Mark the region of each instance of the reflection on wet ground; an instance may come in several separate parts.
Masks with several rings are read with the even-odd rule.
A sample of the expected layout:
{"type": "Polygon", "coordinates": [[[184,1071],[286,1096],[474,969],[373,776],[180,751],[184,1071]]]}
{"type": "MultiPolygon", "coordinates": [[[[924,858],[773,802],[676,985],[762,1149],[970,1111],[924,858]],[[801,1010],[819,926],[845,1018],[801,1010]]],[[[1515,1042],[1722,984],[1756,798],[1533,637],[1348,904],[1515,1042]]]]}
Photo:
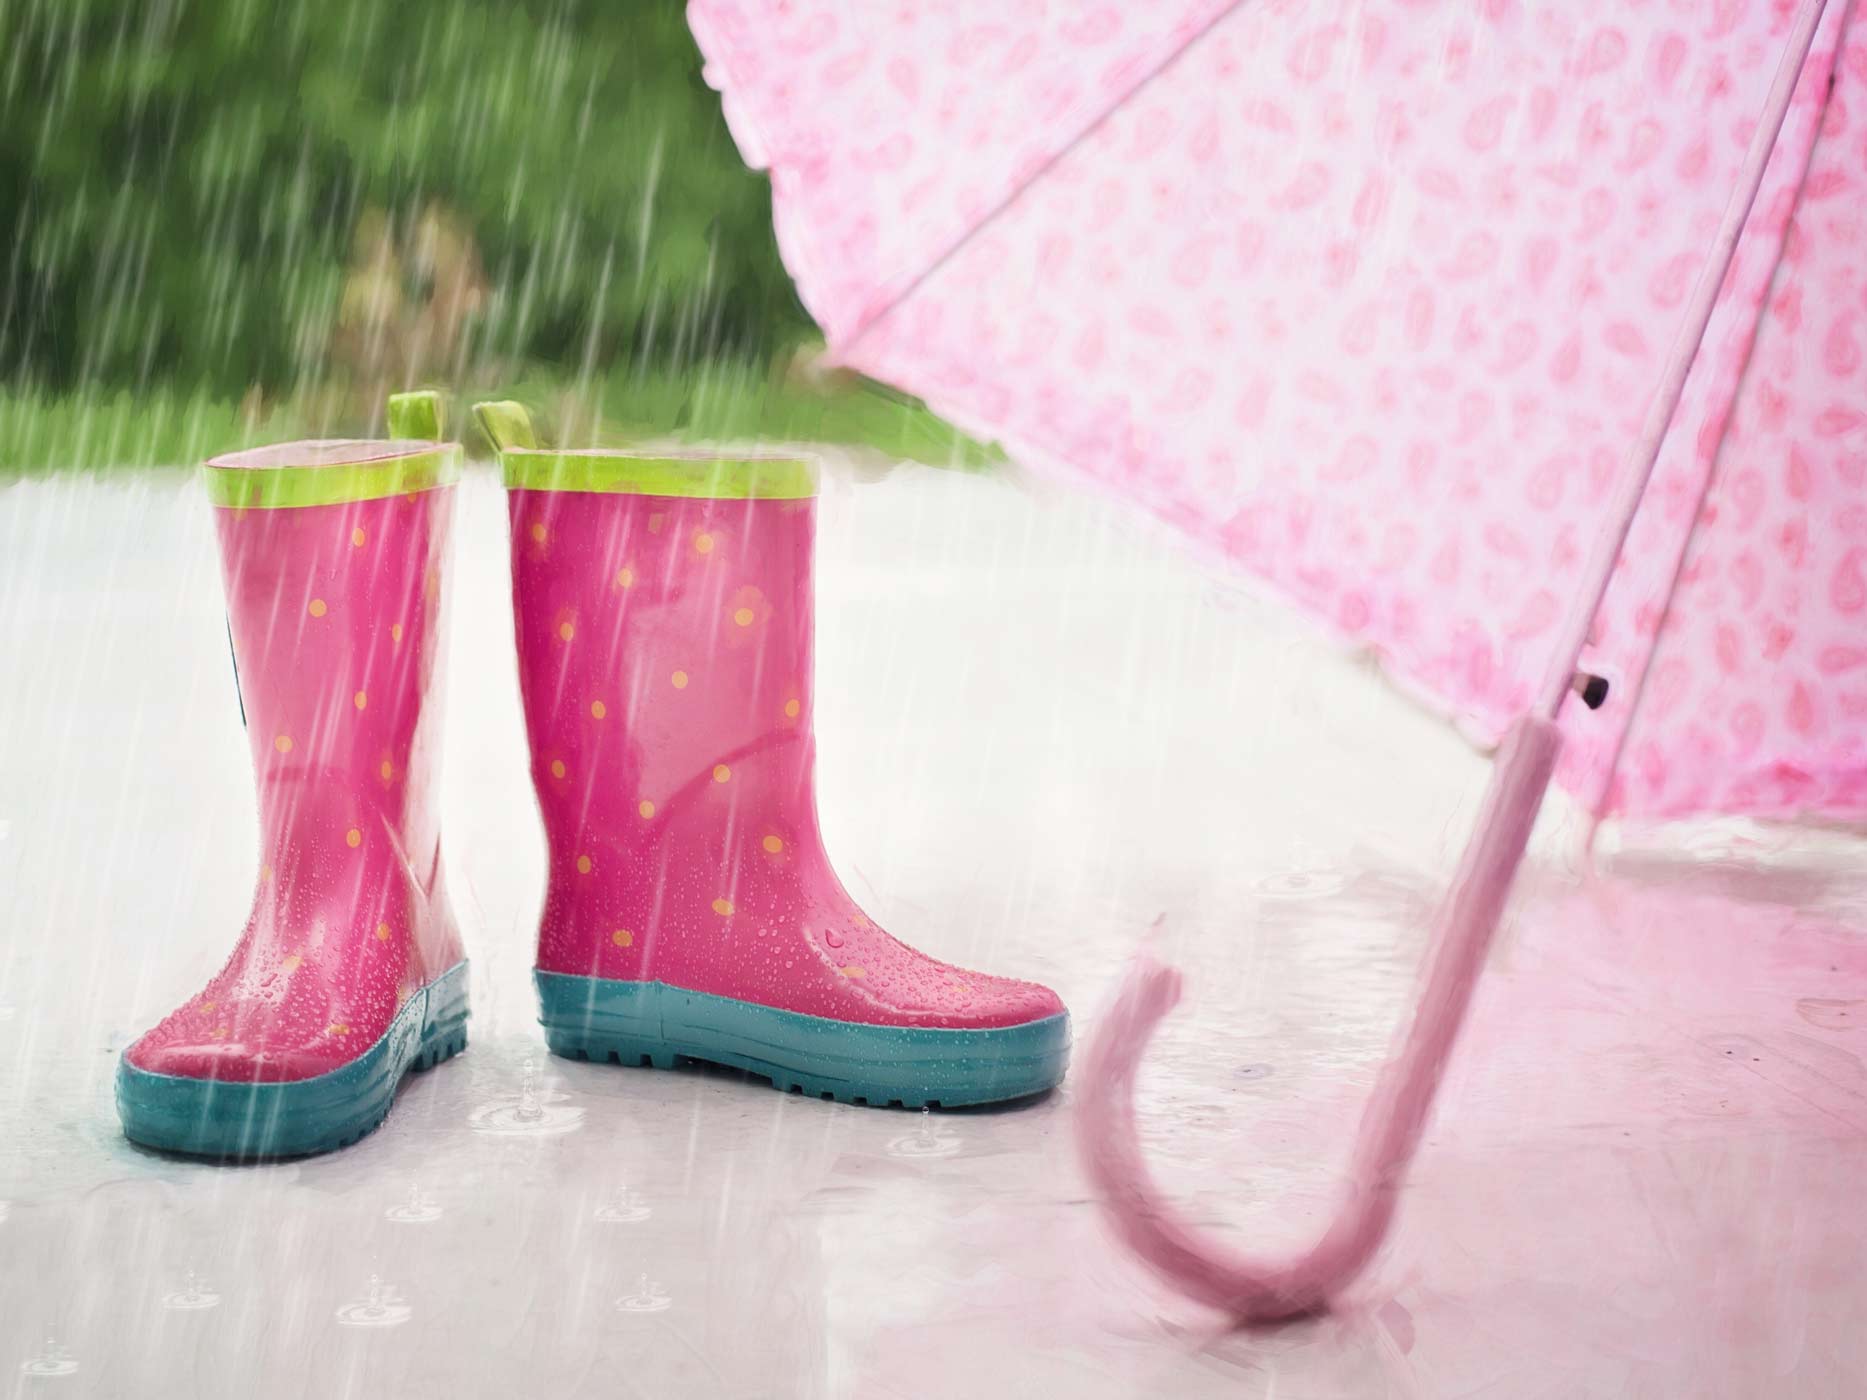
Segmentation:
{"type": "MultiPolygon", "coordinates": [[[[0,877],[10,920],[0,947],[0,1393],[379,1395],[967,1396],[1855,1396],[1866,1390],[1867,866],[1859,836],[1727,822],[1605,838],[1591,867],[1573,855],[1578,824],[1553,806],[1384,1256],[1336,1313],[1269,1333],[1232,1334],[1139,1274],[1106,1236],[1069,1150],[1070,1087],[1018,1110],[918,1116],[799,1101],[730,1073],[629,1071],[550,1059],[537,1035],[527,973],[544,855],[525,772],[506,598],[503,502],[485,477],[462,488],[445,774],[449,855],[475,966],[469,1053],[408,1083],[387,1125],[349,1151],[300,1163],[218,1170],[136,1151],[118,1135],[110,1093],[116,1051],[220,961],[252,880],[250,802],[206,510],[182,480],[17,485],[1,496],[0,877]]],[[[1292,1247],[1326,1218],[1359,1103],[1413,985],[1424,923],[1476,805],[1484,762],[1362,670],[1087,500],[933,471],[832,477],[821,520],[820,756],[826,836],[851,889],[897,933],[946,958],[1052,981],[1090,1025],[1123,959],[1144,935],[1188,973],[1188,993],[1145,1066],[1143,1124],[1160,1172],[1195,1214],[1248,1248],[1292,1247]]]]}

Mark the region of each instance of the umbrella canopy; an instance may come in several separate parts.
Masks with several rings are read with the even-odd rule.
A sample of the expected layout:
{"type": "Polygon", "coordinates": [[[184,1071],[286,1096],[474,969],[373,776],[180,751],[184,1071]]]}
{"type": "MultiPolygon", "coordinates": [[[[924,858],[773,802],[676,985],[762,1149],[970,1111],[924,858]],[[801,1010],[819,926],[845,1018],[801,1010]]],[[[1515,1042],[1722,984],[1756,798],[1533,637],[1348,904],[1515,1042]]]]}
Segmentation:
{"type": "MultiPolygon", "coordinates": [[[[780,247],[835,358],[910,391],[1029,462],[1120,492],[1377,653],[1392,676],[1489,743],[1529,704],[1737,179],[1794,16],[1777,0],[1639,6],[1474,0],[994,4],[844,6],[831,0],[693,0],[689,16],[745,156],[771,172],[780,247]]],[[[1662,816],[1709,810],[1867,815],[1867,34],[1829,4],[1582,664],[1612,683],[1602,710],[1570,715],[1559,777],[1591,811],[1662,816]]]]}
{"type": "Polygon", "coordinates": [[[1285,1317],[1325,1303],[1379,1246],[1552,771],[1594,812],[1664,817],[1698,811],[1867,816],[1867,129],[1867,46],[1846,0],[1532,4],[1521,0],[1295,0],[842,6],[827,0],[690,0],[690,18],[745,155],[771,171],[780,246],[837,359],[913,392],[1032,463],[1099,484],[1153,513],[1378,655],[1392,676],[1500,751],[1487,798],[1436,926],[1420,998],[1362,1118],[1345,1207],[1310,1250],[1269,1264],[1239,1256],[1181,1222],[1150,1179],[1138,1145],[1132,1093],[1142,1047],[1177,995],[1177,975],[1144,959],[1131,973],[1087,1053],[1077,1137],[1122,1238],[1186,1291],[1250,1320],[1285,1317]],[[1563,702],[1575,680],[1593,702],[1593,713],[1563,702]]]}

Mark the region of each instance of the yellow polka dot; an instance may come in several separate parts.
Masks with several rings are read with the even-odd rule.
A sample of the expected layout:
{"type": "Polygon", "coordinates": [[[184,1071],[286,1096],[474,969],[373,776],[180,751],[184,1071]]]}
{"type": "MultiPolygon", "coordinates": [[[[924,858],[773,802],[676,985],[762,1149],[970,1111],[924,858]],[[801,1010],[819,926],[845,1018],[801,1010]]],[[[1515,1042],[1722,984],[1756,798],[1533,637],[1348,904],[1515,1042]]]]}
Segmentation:
{"type": "Polygon", "coordinates": [[[391,935],[391,930],[389,925],[385,922],[379,922],[376,928],[376,936],[379,941],[388,941],[391,935]]]}
{"type": "Polygon", "coordinates": [[[715,913],[725,917],[733,914],[734,908],[732,902],[722,897],[715,899],[712,903],[712,908],[715,913]]]}
{"type": "Polygon", "coordinates": [[[215,1010],[217,1006],[217,1001],[206,1001],[202,1004],[204,1010],[215,1010]]]}
{"type": "Polygon", "coordinates": [[[694,544],[696,551],[704,555],[709,553],[713,550],[715,542],[713,536],[705,532],[695,535],[694,544]]]}
{"type": "Polygon", "coordinates": [[[275,737],[274,744],[275,749],[282,754],[291,752],[293,745],[293,740],[287,735],[282,734],[275,737]]]}
{"type": "Polygon", "coordinates": [[[360,830],[356,828],[352,828],[347,831],[345,839],[348,846],[355,848],[359,846],[362,838],[360,830]]]}
{"type": "Polygon", "coordinates": [[[399,645],[403,635],[403,625],[399,622],[392,625],[390,630],[393,643],[399,645]]]}
{"type": "Polygon", "coordinates": [[[638,813],[645,819],[652,818],[656,810],[655,805],[652,801],[644,799],[638,804],[638,813]]]}
{"type": "Polygon", "coordinates": [[[571,640],[574,634],[574,628],[572,623],[568,620],[561,623],[558,628],[558,634],[562,640],[567,641],[571,640]]]}
{"type": "Polygon", "coordinates": [[[870,921],[864,914],[857,912],[852,917],[852,921],[858,928],[867,928],[871,926],[870,921]]]}
{"type": "Polygon", "coordinates": [[[625,948],[632,946],[633,940],[633,933],[626,929],[617,929],[611,933],[611,941],[615,946],[625,948]]]}
{"type": "Polygon", "coordinates": [[[624,567],[617,571],[615,578],[615,585],[619,588],[626,589],[632,586],[634,579],[632,568],[624,567]]]}
{"type": "Polygon", "coordinates": [[[217,1039],[226,1038],[229,1033],[228,1028],[224,1026],[220,1026],[215,1028],[212,1032],[212,1036],[217,1039]]]}
{"type": "Polygon", "coordinates": [[[648,526],[651,533],[660,533],[665,523],[665,514],[658,513],[649,515],[648,526]]]}
{"type": "Polygon", "coordinates": [[[672,673],[671,682],[675,689],[683,689],[687,686],[689,678],[687,673],[683,670],[677,670],[672,673]]]}
{"type": "Polygon", "coordinates": [[[762,844],[765,851],[771,854],[780,854],[784,848],[784,844],[781,838],[774,834],[768,834],[763,839],[762,844]]]}
{"type": "Polygon", "coordinates": [[[364,691],[360,690],[355,693],[353,698],[353,702],[356,708],[360,710],[364,709],[367,704],[367,696],[364,691]]]}
{"type": "Polygon", "coordinates": [[[839,969],[844,977],[859,980],[866,976],[865,969],[859,966],[849,965],[839,969]]]}
{"type": "Polygon", "coordinates": [[[604,704],[601,700],[593,700],[590,706],[590,713],[594,719],[603,719],[606,715],[606,708],[604,704]]]}
{"type": "Polygon", "coordinates": [[[791,699],[784,705],[784,714],[789,718],[797,718],[801,711],[801,707],[800,702],[796,699],[791,699]]]}
{"type": "Polygon", "coordinates": [[[364,530],[360,527],[355,527],[351,533],[351,541],[354,547],[360,547],[364,545],[366,541],[366,535],[364,530]]]}
{"type": "Polygon", "coordinates": [[[270,881],[274,873],[270,865],[262,865],[260,876],[262,882],[270,881]]]}
{"type": "Polygon", "coordinates": [[[577,858],[576,865],[577,869],[580,874],[589,874],[592,868],[592,862],[590,857],[586,855],[581,855],[577,858]]]}
{"type": "Polygon", "coordinates": [[[327,1027],[327,1034],[338,1036],[345,1036],[349,1034],[349,1028],[347,1024],[339,1023],[333,1023],[327,1027]]]}
{"type": "Polygon", "coordinates": [[[542,523],[534,523],[530,530],[531,537],[535,543],[542,544],[547,540],[547,527],[542,523]]]}
{"type": "Polygon", "coordinates": [[[550,770],[553,777],[560,780],[565,777],[567,771],[566,766],[562,760],[553,760],[550,766],[550,770]]]}
{"type": "Polygon", "coordinates": [[[319,598],[313,598],[308,605],[308,611],[312,617],[322,617],[326,615],[327,607],[324,601],[319,598]]]}
{"type": "Polygon", "coordinates": [[[754,620],[754,611],[748,607],[741,607],[734,612],[733,617],[735,623],[741,627],[750,626],[754,620]]]}
{"type": "Polygon", "coordinates": [[[731,771],[728,765],[722,763],[715,766],[712,775],[715,783],[725,783],[731,778],[731,771]]]}
{"type": "Polygon", "coordinates": [[[380,764],[379,772],[382,780],[386,782],[392,780],[393,776],[393,766],[390,761],[385,760],[380,764]]]}
{"type": "Polygon", "coordinates": [[[302,963],[302,957],[297,954],[292,954],[283,959],[281,965],[283,971],[289,975],[297,970],[302,963]]]}

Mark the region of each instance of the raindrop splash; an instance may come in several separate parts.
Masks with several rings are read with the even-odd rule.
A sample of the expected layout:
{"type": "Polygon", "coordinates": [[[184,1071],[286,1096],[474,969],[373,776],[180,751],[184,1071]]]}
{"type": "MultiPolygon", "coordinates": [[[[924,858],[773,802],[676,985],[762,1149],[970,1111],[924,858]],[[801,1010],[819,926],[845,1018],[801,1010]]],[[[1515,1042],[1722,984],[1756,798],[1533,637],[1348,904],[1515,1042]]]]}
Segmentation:
{"type": "Polygon", "coordinates": [[[962,1138],[933,1117],[930,1110],[922,1108],[920,1125],[914,1132],[895,1137],[886,1145],[888,1154],[897,1158],[920,1159],[949,1157],[959,1152],[963,1144],[962,1138]]]}
{"type": "Polygon", "coordinates": [[[49,1334],[42,1352],[37,1356],[25,1362],[20,1369],[22,1374],[37,1377],[54,1377],[67,1376],[78,1371],[78,1362],[49,1334]]]}
{"type": "Polygon", "coordinates": [[[406,1322],[412,1316],[413,1308],[400,1298],[398,1290],[392,1285],[383,1283],[373,1272],[368,1281],[366,1297],[346,1303],[337,1309],[335,1316],[338,1323],[345,1326],[379,1328],[396,1326],[406,1322]]]}
{"type": "Polygon", "coordinates": [[[537,1068],[529,1056],[524,1062],[519,1093],[514,1097],[481,1105],[469,1115],[469,1122],[476,1131],[490,1134],[520,1136],[550,1135],[574,1131],[582,1126],[583,1109],[562,1104],[567,1095],[537,1088],[537,1068]]]}
{"type": "Polygon", "coordinates": [[[635,1290],[618,1298],[615,1305],[618,1311],[633,1313],[651,1313],[664,1311],[672,1305],[672,1299],[665,1291],[662,1285],[645,1274],[639,1276],[635,1290]]]}
{"type": "Polygon", "coordinates": [[[171,1310],[186,1311],[198,1311],[211,1309],[218,1306],[222,1300],[220,1294],[205,1280],[199,1277],[194,1269],[187,1272],[182,1289],[166,1294],[163,1299],[164,1307],[171,1310]]]}
{"type": "Polygon", "coordinates": [[[612,1224],[638,1223],[651,1217],[653,1213],[651,1208],[644,1202],[640,1194],[624,1185],[620,1185],[612,1196],[594,1211],[593,1219],[599,1223],[612,1224]]]}
{"type": "Polygon", "coordinates": [[[1339,870],[1323,867],[1315,867],[1283,872],[1262,877],[1253,882],[1253,888],[1264,897],[1281,900],[1303,900],[1325,898],[1339,893],[1347,886],[1347,877],[1339,870]]]}
{"type": "Polygon", "coordinates": [[[411,1182],[405,1199],[389,1207],[385,1212],[385,1218],[396,1223],[422,1224],[430,1223],[443,1217],[443,1209],[433,1197],[423,1192],[418,1182],[411,1182]]]}

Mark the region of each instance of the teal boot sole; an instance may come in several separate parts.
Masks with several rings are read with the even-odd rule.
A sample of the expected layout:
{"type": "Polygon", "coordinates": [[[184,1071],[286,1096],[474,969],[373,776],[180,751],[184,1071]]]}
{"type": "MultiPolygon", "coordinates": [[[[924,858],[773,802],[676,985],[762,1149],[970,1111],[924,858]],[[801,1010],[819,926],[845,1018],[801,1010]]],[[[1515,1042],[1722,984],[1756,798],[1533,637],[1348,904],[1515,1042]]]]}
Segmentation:
{"type": "Polygon", "coordinates": [[[351,1144],[379,1126],[391,1108],[399,1081],[410,1071],[430,1068],[466,1048],[467,964],[463,960],[409,998],[387,1030],[361,1057],[338,1069],[303,1081],[237,1082],[164,1075],[141,1070],[120,1059],[116,1082],[116,1099],[125,1134],[136,1143],[161,1150],[221,1160],[291,1157],[325,1152],[351,1144]]]}
{"type": "Polygon", "coordinates": [[[550,1050],[561,1057],[667,1069],[684,1060],[737,1068],[768,1079],[778,1089],[845,1103],[912,1108],[957,1107],[1001,1102],[1039,1094],[1061,1082],[1069,1060],[1070,1030],[1068,1013],[1010,1027],[983,1029],[900,1027],[841,1022],[650,982],[631,982],[535,971],[543,1027],[550,1050]]]}

